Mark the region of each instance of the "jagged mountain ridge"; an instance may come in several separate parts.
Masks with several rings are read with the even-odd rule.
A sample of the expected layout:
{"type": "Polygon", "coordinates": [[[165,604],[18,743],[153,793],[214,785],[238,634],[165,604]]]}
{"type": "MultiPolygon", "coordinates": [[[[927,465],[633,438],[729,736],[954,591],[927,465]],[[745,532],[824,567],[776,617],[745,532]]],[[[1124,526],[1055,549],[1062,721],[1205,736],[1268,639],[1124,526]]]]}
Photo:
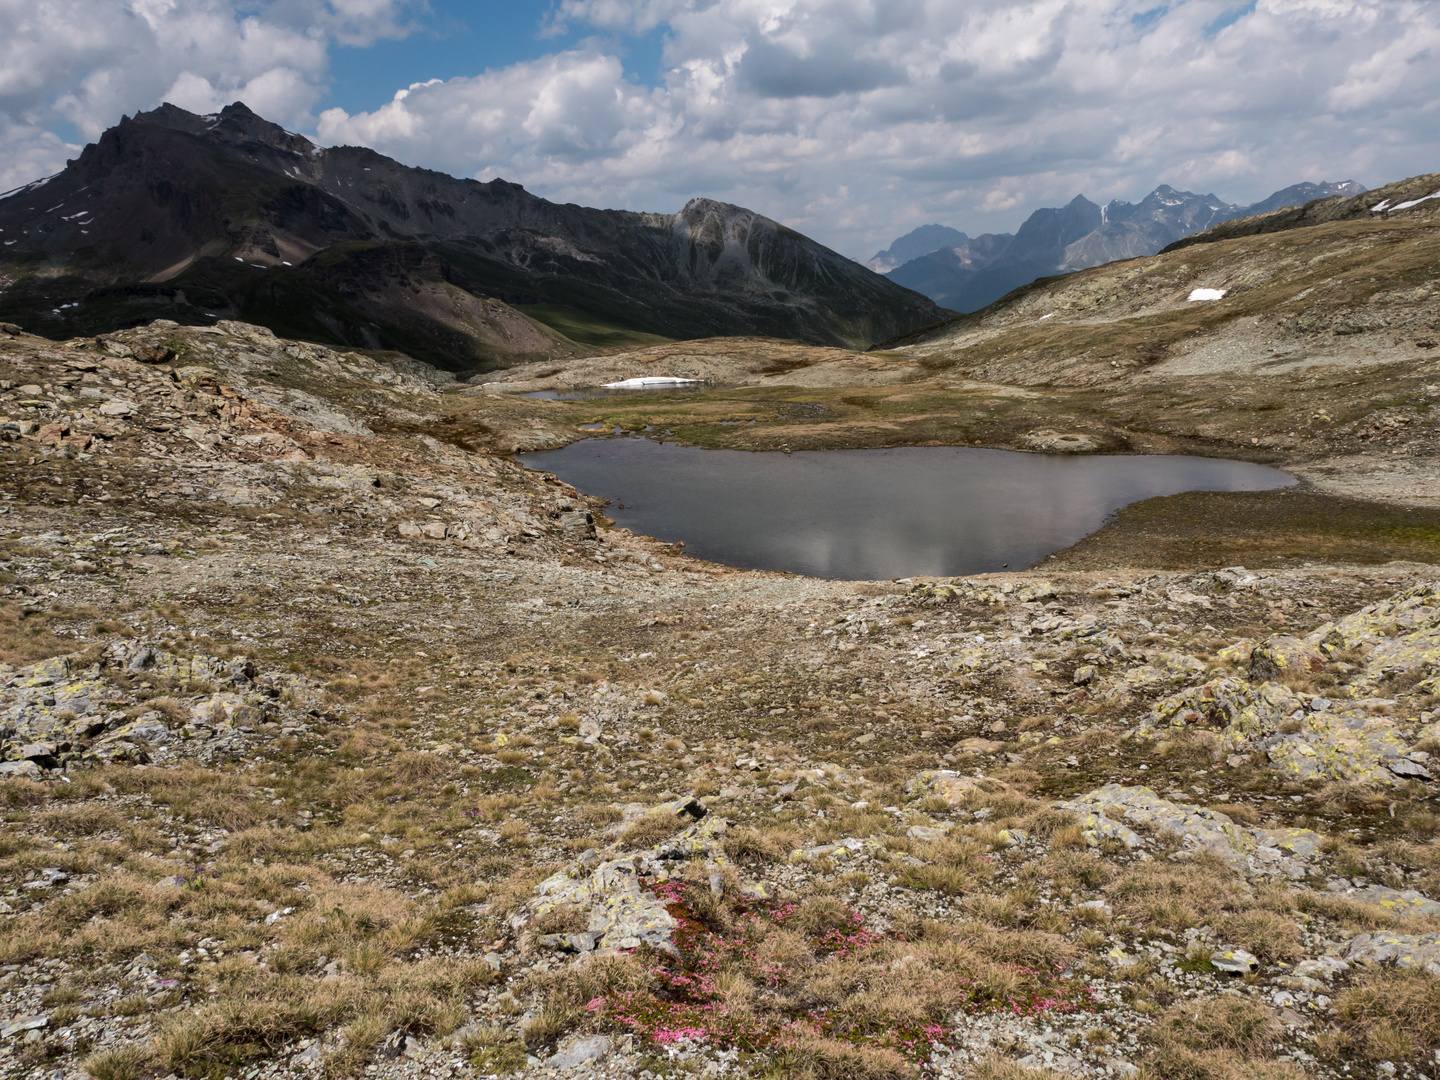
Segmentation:
{"type": "Polygon", "coordinates": [[[288,334],[374,348],[400,349],[456,371],[573,352],[579,348],[526,312],[545,318],[561,308],[570,326],[582,324],[673,338],[752,333],[855,348],[939,321],[944,313],[936,305],[755,211],[699,198],[674,215],[605,210],[549,202],[504,179],[480,183],[402,164],[364,147],[321,148],[235,104],[212,116],[198,116],[170,105],[120,121],[59,174],[0,198],[0,315],[54,337],[93,332],[162,315],[194,323],[220,316],[244,317],[288,334]]]}
{"type": "MultiPolygon", "coordinates": [[[[1039,278],[1100,265],[1112,261],[1155,254],[1180,238],[1204,231],[1220,223],[1337,195],[1359,195],[1365,188],[1352,180],[1324,184],[1300,183],[1277,192],[1249,208],[1225,203],[1213,194],[1200,195],[1162,185],[1137,204],[1115,199],[1101,207],[1080,195],[1064,208],[1043,208],[1034,212],[1015,234],[987,234],[933,250],[885,271],[887,277],[926,295],[947,308],[964,313],[979,310],[1013,290],[1039,278]]],[[[888,252],[881,252],[868,264],[875,268],[888,252]]]]}

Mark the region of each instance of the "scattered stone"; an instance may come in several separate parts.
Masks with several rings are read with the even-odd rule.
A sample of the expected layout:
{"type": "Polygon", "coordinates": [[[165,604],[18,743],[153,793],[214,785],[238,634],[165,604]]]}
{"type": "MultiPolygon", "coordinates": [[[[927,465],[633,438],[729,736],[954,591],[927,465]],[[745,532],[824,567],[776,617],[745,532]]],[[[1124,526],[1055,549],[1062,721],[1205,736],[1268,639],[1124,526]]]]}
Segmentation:
{"type": "MultiPolygon", "coordinates": [[[[1008,790],[1008,785],[981,775],[967,776],[950,770],[926,770],[907,782],[905,789],[907,795],[914,799],[929,797],[939,798],[951,806],[965,805],[977,801],[975,795],[995,794],[1008,790]]],[[[1004,744],[981,740],[967,740],[956,747],[972,752],[991,752],[990,749],[981,750],[976,748],[976,744],[983,744],[984,748],[1002,748],[1004,744]]]]}

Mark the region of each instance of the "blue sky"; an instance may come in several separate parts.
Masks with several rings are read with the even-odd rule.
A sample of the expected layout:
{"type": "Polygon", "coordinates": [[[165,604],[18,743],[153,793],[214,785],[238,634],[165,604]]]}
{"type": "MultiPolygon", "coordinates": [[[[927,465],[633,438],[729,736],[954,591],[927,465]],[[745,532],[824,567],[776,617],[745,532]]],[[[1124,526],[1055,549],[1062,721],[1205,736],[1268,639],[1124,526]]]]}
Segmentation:
{"type": "Polygon", "coordinates": [[[449,0],[431,0],[429,10],[415,15],[416,29],[403,39],[382,40],[368,46],[338,46],[331,54],[331,84],[319,107],[338,106],[351,113],[373,110],[391,99],[396,88],[430,80],[469,76],[572,48],[586,39],[595,39],[622,57],[626,76],[638,83],[657,85],[660,81],[664,31],[662,26],[642,35],[613,34],[597,36],[588,27],[568,28],[566,33],[545,33],[556,6],[549,0],[515,0],[508,2],[449,0]]]}
{"type": "Polygon", "coordinates": [[[407,163],[483,179],[504,177],[556,201],[669,212],[699,195],[746,205],[862,260],[920,224],[941,223],[975,234],[1014,229],[1035,207],[1064,205],[1079,192],[1096,201],[1141,198],[1161,182],[1243,204],[1299,181],[1356,179],[1371,186],[1434,169],[1440,129],[1440,3],[1429,0],[428,0],[0,0],[0,191],[52,173],[124,115],[169,102],[204,113],[236,100],[322,144],[363,143],[407,163]]]}

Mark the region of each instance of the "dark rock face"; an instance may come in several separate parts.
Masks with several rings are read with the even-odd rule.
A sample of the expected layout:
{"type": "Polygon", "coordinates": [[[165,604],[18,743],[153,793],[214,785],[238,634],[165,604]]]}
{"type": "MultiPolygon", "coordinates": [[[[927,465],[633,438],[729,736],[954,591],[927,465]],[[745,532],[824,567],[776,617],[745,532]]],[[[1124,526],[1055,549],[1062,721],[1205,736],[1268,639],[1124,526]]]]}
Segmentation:
{"type": "Polygon", "coordinates": [[[1156,254],[1168,245],[1231,220],[1338,195],[1357,195],[1365,189],[1353,181],[1321,184],[1302,183],[1287,188],[1248,208],[1224,203],[1212,194],[1199,195],[1162,185],[1137,204],[1115,200],[1101,207],[1080,196],[1063,208],[1044,208],[1033,213],[1016,234],[988,234],[935,250],[888,271],[886,277],[932,298],[942,306],[966,313],[979,310],[1013,290],[1039,279],[1120,260],[1156,254]]]}
{"type": "Polygon", "coordinates": [[[0,199],[1,313],[52,337],[98,332],[160,316],[198,323],[237,315],[293,335],[405,351],[456,371],[575,351],[575,346],[518,308],[564,309],[570,322],[675,338],[762,333],[820,344],[860,347],[940,321],[944,314],[934,303],[753,211],[705,199],[692,200],[679,214],[650,214],[553,204],[501,179],[483,183],[407,166],[362,147],[320,148],[235,104],[212,116],[197,116],[170,105],[121,121],[57,175],[0,199]],[[436,315],[458,291],[460,314],[436,315]],[[427,296],[419,306],[404,302],[405,289],[427,296]]]}

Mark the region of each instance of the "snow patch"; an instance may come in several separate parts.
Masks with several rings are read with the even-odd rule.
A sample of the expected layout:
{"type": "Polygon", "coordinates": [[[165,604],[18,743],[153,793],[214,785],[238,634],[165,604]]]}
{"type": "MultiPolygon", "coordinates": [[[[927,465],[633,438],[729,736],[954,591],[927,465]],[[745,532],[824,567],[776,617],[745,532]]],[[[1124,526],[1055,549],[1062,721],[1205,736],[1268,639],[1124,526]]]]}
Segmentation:
{"type": "Polygon", "coordinates": [[[1204,288],[1197,288],[1190,293],[1187,299],[1189,302],[1206,301],[1217,301],[1224,298],[1228,290],[1224,289],[1204,288]]]}
{"type": "Polygon", "coordinates": [[[1427,196],[1404,202],[1396,205],[1390,208],[1392,210],[1403,210],[1417,205],[1428,200],[1440,198],[1440,190],[1427,196]]]}
{"type": "Polygon", "coordinates": [[[653,387],[700,383],[704,380],[673,377],[650,376],[633,378],[611,383],[602,384],[603,388],[620,389],[639,389],[653,387]]]}

